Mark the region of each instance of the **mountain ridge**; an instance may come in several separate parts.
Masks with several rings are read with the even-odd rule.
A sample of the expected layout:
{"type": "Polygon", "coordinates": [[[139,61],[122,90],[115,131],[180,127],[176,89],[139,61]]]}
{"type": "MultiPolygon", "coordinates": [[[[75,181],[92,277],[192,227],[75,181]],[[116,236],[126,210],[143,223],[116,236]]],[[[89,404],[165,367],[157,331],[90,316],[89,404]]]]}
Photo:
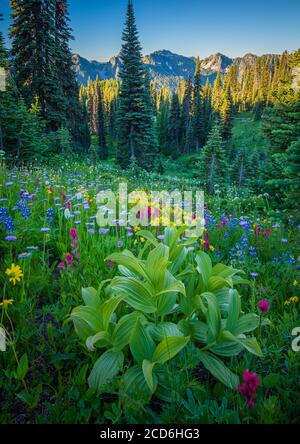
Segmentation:
{"type": "MultiPolygon", "coordinates": [[[[150,78],[160,84],[167,82],[171,85],[178,83],[178,79],[186,79],[194,74],[196,62],[196,57],[190,57],[178,54],[168,50],[164,49],[155,51],[148,55],[143,56],[143,61],[149,70],[150,78]]],[[[88,60],[78,54],[74,54],[74,67],[79,83],[86,85],[89,77],[94,81],[97,77],[101,80],[114,79],[119,77],[122,64],[120,58],[120,54],[110,58],[108,62],[99,62],[95,60],[88,60]]],[[[247,53],[242,57],[231,58],[219,52],[218,52],[207,57],[202,60],[202,79],[204,84],[208,78],[210,84],[214,81],[219,70],[224,74],[232,64],[237,64],[239,77],[240,79],[247,66],[253,66],[258,57],[263,57],[251,53],[247,53]]],[[[265,54],[264,57],[270,57],[270,64],[272,66],[275,54],[265,54]]]]}

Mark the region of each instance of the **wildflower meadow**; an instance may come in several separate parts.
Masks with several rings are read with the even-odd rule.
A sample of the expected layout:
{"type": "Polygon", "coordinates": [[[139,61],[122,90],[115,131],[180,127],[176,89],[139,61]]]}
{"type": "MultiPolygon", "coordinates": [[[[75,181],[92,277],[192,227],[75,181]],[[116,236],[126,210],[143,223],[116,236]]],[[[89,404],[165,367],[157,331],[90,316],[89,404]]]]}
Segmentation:
{"type": "MultiPolygon", "coordinates": [[[[300,5],[296,0],[237,2],[184,0],[0,0],[0,432],[7,429],[9,442],[17,429],[23,438],[55,441],[62,438],[63,429],[69,441],[161,439],[203,439],[206,430],[211,441],[212,425],[249,425],[300,424],[300,49],[298,44],[300,5]]],[[[253,440],[260,434],[253,428],[253,440]]]]}
{"type": "Polygon", "coordinates": [[[292,348],[292,332],[299,323],[298,313],[300,292],[299,261],[295,240],[297,231],[281,224],[279,213],[270,215],[267,195],[247,196],[233,189],[231,199],[219,196],[208,199],[205,206],[205,228],[201,238],[185,238],[184,227],[121,226],[121,219],[116,219],[114,227],[99,227],[97,223],[97,195],[105,190],[117,191],[120,178],[132,189],[140,188],[146,194],[152,188],[194,187],[195,183],[176,183],[176,179],[127,174],[112,167],[82,163],[73,161],[58,169],[49,167],[1,167],[0,207],[1,253],[1,328],[5,335],[5,352],[1,353],[2,368],[1,387],[1,422],[22,422],[30,419],[39,423],[60,422],[166,422],[241,423],[297,421],[299,376],[299,356],[292,348]]]}

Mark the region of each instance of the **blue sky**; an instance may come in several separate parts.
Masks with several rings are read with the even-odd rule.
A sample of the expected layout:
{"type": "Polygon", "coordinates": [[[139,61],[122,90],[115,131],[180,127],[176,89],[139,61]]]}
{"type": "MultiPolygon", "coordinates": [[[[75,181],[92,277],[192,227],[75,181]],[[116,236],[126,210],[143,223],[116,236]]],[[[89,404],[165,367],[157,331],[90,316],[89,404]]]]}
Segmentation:
{"type": "MultiPolygon", "coordinates": [[[[241,56],[248,52],[258,54],[271,53],[281,53],[286,49],[290,51],[300,48],[300,32],[299,28],[300,6],[299,0],[157,0],[134,0],[137,21],[143,52],[147,54],[159,49],[167,49],[184,55],[205,57],[216,52],[220,52],[231,57],[241,56]]],[[[127,0],[69,0],[71,23],[75,38],[71,45],[74,51],[89,59],[102,60],[107,60],[118,53],[120,48],[122,30],[124,23],[127,0]]],[[[9,0],[2,0],[0,8],[5,16],[5,26],[7,30],[9,13],[9,0]]]]}

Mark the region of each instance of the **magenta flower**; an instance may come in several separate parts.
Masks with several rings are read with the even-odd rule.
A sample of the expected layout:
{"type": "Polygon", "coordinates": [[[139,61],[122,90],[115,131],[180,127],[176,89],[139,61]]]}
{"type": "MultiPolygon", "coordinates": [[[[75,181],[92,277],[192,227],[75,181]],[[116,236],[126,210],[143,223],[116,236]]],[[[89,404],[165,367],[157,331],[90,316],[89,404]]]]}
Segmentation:
{"type": "Polygon", "coordinates": [[[70,264],[73,262],[73,256],[69,253],[67,253],[66,257],[66,261],[69,265],[70,264]]]}
{"type": "Polygon", "coordinates": [[[263,300],[259,301],[258,305],[260,310],[261,310],[261,312],[265,313],[269,311],[269,304],[266,300],[263,300]]]}
{"type": "Polygon", "coordinates": [[[64,262],[60,262],[57,267],[60,269],[65,269],[65,267],[66,267],[64,262]]]}
{"type": "Polygon", "coordinates": [[[260,385],[259,380],[256,374],[254,374],[247,370],[245,370],[244,373],[243,378],[244,382],[243,384],[238,386],[238,390],[243,397],[245,398],[247,407],[251,408],[255,408],[254,398],[256,394],[256,390],[259,385],[260,385]]]}
{"type": "Polygon", "coordinates": [[[267,228],[265,231],[264,236],[266,237],[270,237],[271,232],[270,228],[267,228]]]}
{"type": "Polygon", "coordinates": [[[72,239],[76,241],[78,240],[78,236],[77,231],[75,228],[71,228],[70,233],[71,240],[72,239]]]}

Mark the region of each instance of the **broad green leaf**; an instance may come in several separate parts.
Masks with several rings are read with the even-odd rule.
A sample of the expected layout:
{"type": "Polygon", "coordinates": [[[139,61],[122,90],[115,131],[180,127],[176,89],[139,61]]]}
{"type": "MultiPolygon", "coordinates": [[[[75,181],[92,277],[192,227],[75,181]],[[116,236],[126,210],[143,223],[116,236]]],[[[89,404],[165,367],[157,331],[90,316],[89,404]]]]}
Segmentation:
{"type": "Polygon", "coordinates": [[[134,358],[137,363],[142,364],[143,360],[150,360],[152,356],[155,349],[155,344],[149,332],[143,324],[141,320],[138,319],[134,328],[131,335],[129,344],[131,352],[134,358]]]}
{"type": "Polygon", "coordinates": [[[111,336],[106,331],[102,331],[93,336],[89,337],[86,341],[86,345],[89,350],[93,352],[97,348],[104,348],[108,346],[111,346],[111,336]]]}
{"type": "Polygon", "coordinates": [[[176,246],[178,242],[179,233],[178,230],[170,227],[166,227],[164,234],[165,236],[163,243],[169,247],[171,253],[176,246]]]}
{"type": "Polygon", "coordinates": [[[96,289],[90,287],[88,288],[82,288],[82,295],[84,302],[86,306],[91,307],[97,310],[100,306],[101,304],[101,300],[96,289]]]}
{"type": "Polygon", "coordinates": [[[178,325],[178,326],[185,336],[189,336],[198,341],[205,344],[207,343],[207,336],[208,328],[206,323],[205,325],[205,323],[195,319],[196,320],[190,320],[180,321],[178,325]]]}
{"type": "Polygon", "coordinates": [[[100,393],[104,385],[105,385],[113,379],[113,377],[117,375],[123,366],[124,356],[122,352],[112,350],[108,350],[97,360],[90,375],[88,379],[89,387],[97,391],[97,393],[100,393]]]}
{"type": "Polygon", "coordinates": [[[74,324],[75,331],[81,340],[86,341],[87,337],[94,336],[98,332],[103,330],[103,326],[100,312],[95,309],[91,307],[80,306],[73,309],[71,316],[70,316],[74,324]]]}
{"type": "Polygon", "coordinates": [[[118,265],[125,267],[132,272],[146,279],[147,279],[147,275],[145,271],[144,264],[139,260],[129,251],[126,250],[121,253],[115,253],[109,256],[106,260],[109,260],[116,263],[118,265]]]}
{"type": "Polygon", "coordinates": [[[121,350],[127,345],[129,344],[131,334],[136,324],[138,319],[142,316],[140,312],[134,312],[130,314],[123,316],[119,321],[115,328],[112,337],[112,341],[115,349],[121,350]]]}
{"type": "Polygon", "coordinates": [[[238,276],[234,276],[232,279],[232,281],[234,286],[239,285],[248,285],[252,287],[253,287],[254,284],[250,280],[244,279],[238,276]]]}
{"type": "Polygon", "coordinates": [[[210,351],[217,355],[226,357],[230,357],[239,355],[243,350],[243,346],[239,345],[241,344],[226,342],[220,342],[215,346],[211,348],[210,347],[210,351]]]}
{"type": "Polygon", "coordinates": [[[28,358],[26,353],[22,355],[18,364],[17,369],[16,375],[18,380],[23,380],[25,377],[27,373],[29,368],[28,363],[28,358]]]}
{"type": "Polygon", "coordinates": [[[263,354],[258,343],[257,342],[256,338],[252,337],[250,338],[242,337],[238,337],[234,336],[231,332],[227,331],[223,331],[222,333],[222,337],[229,342],[231,342],[239,344],[251,353],[261,357],[263,356],[263,354]]]}
{"type": "Polygon", "coordinates": [[[212,340],[216,340],[220,332],[221,328],[221,316],[219,306],[216,298],[214,294],[210,293],[206,293],[205,295],[206,301],[207,299],[208,308],[206,316],[207,320],[208,332],[209,332],[211,337],[207,338],[210,343],[212,340]]]}
{"type": "Polygon", "coordinates": [[[117,293],[126,295],[125,301],[132,307],[145,313],[153,313],[157,310],[153,302],[152,296],[146,285],[142,282],[138,280],[133,278],[121,277],[117,276],[112,280],[111,285],[112,290],[117,293]]]}
{"type": "Polygon", "coordinates": [[[234,269],[234,268],[227,266],[223,264],[219,263],[213,267],[212,274],[212,276],[219,276],[225,278],[232,277],[236,275],[237,274],[243,273],[244,274],[243,270],[234,269]]]}
{"type": "Polygon", "coordinates": [[[171,313],[176,303],[177,298],[177,294],[168,292],[160,295],[157,302],[157,310],[156,315],[159,316],[165,316],[171,313]]]}
{"type": "Polygon", "coordinates": [[[145,230],[141,230],[136,233],[137,236],[142,237],[149,241],[152,245],[156,247],[159,243],[158,241],[150,231],[145,230]]]}
{"type": "Polygon", "coordinates": [[[259,325],[260,321],[260,317],[254,313],[250,313],[243,316],[241,316],[237,323],[236,327],[232,333],[233,333],[237,336],[241,334],[242,334],[254,331],[259,325]]]}
{"type": "Polygon", "coordinates": [[[239,340],[239,343],[247,350],[251,353],[257,356],[262,357],[263,357],[263,354],[261,349],[255,337],[250,337],[252,338],[243,338],[239,340]]]}
{"type": "Polygon", "coordinates": [[[153,338],[156,342],[159,342],[166,338],[166,337],[173,336],[173,337],[178,336],[183,337],[183,333],[181,332],[176,324],[169,322],[162,322],[157,325],[158,326],[153,326],[151,329],[151,334],[153,338]]]}
{"type": "Polygon", "coordinates": [[[172,274],[176,274],[183,264],[188,254],[188,250],[183,246],[182,245],[175,248],[172,253],[172,256],[170,257],[171,265],[169,268],[172,274]]]}
{"type": "Polygon", "coordinates": [[[107,330],[109,325],[110,320],[114,312],[122,300],[125,299],[125,295],[123,294],[124,295],[120,294],[122,295],[113,296],[108,300],[104,302],[101,306],[101,309],[103,321],[103,326],[104,330],[107,330]]]}
{"type": "Polygon", "coordinates": [[[207,288],[209,292],[213,292],[213,293],[225,287],[232,287],[232,281],[231,283],[228,279],[230,278],[223,278],[219,276],[213,276],[209,278],[207,288]]]}
{"type": "Polygon", "coordinates": [[[152,394],[153,392],[154,394],[156,387],[156,386],[154,382],[153,373],[153,369],[155,365],[156,364],[147,360],[144,360],[142,364],[143,373],[145,378],[145,380],[152,394]]]}
{"type": "Polygon", "coordinates": [[[181,337],[175,336],[177,337],[169,337],[165,338],[162,342],[158,344],[155,350],[152,358],[152,362],[161,363],[159,364],[164,364],[175,356],[186,346],[189,341],[190,337],[181,337]]]}
{"type": "Polygon", "coordinates": [[[231,372],[220,359],[211,354],[212,353],[206,352],[200,352],[199,355],[201,361],[207,370],[217,379],[225,385],[230,388],[235,390],[238,388],[239,380],[238,376],[231,372]]]}
{"type": "Polygon", "coordinates": [[[185,288],[184,284],[180,281],[175,279],[167,269],[165,276],[163,284],[161,288],[161,291],[156,294],[156,298],[158,299],[157,304],[157,316],[164,316],[168,314],[173,308],[177,298],[177,294],[179,293],[185,296],[185,288]]]}
{"type": "Polygon", "coordinates": [[[223,288],[214,292],[221,310],[228,310],[229,300],[229,294],[230,288],[223,288]]]}
{"type": "Polygon", "coordinates": [[[236,290],[230,290],[229,293],[229,298],[228,315],[226,325],[226,329],[231,332],[234,333],[237,326],[241,310],[241,303],[240,296],[236,290]]]}
{"type": "Polygon", "coordinates": [[[168,264],[169,252],[169,248],[163,244],[159,244],[158,246],[149,253],[147,259],[145,263],[145,268],[150,280],[152,285],[155,289],[159,289],[163,283],[166,270],[168,264]]]}
{"type": "Polygon", "coordinates": [[[200,252],[196,257],[195,259],[197,264],[197,270],[200,275],[201,275],[205,288],[207,288],[209,279],[211,277],[212,271],[212,263],[210,258],[206,253],[202,252],[200,252]]]}
{"type": "MultiPolygon", "coordinates": [[[[122,379],[122,383],[120,389],[120,398],[124,397],[127,405],[132,402],[133,404],[148,403],[152,397],[152,393],[146,381],[142,368],[139,366],[135,366],[128,369],[124,375],[122,379]]],[[[157,378],[152,374],[152,380],[154,387],[157,383],[157,378]]]]}

